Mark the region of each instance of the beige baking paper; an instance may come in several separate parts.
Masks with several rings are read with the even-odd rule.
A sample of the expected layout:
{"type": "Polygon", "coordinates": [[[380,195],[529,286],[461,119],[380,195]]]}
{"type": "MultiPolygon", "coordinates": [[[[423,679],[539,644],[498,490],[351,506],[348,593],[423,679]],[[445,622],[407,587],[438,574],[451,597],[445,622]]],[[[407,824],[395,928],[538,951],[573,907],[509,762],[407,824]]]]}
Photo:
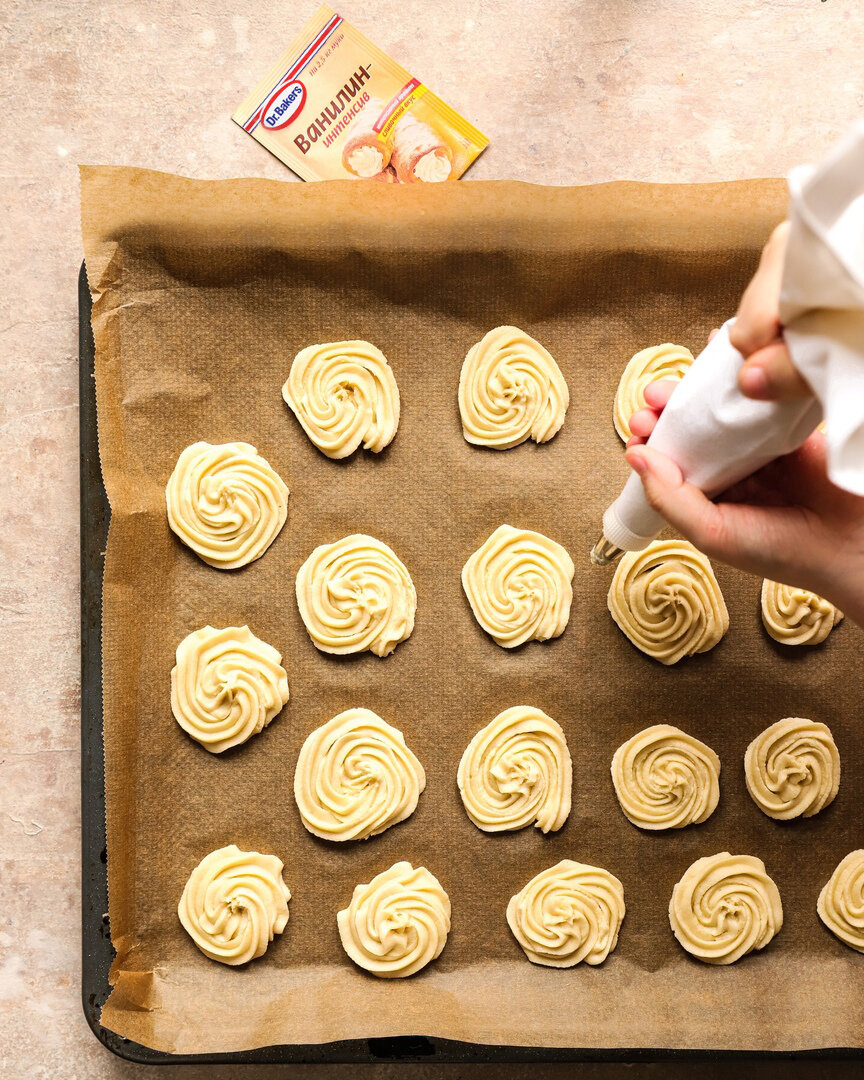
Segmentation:
{"type": "Polygon", "coordinates": [[[718,566],[732,627],[716,649],[667,670],[638,653],[616,628],[605,607],[610,574],[587,560],[603,511],[627,474],[612,420],[612,399],[622,367],[635,350],[670,339],[698,351],[709,331],[732,312],[770,228],[784,213],[784,188],[778,181],[688,187],[620,184],[558,190],[513,183],[471,183],[413,190],[345,180],[305,186],[257,180],[198,182],[132,169],[88,168],[83,171],[83,231],[94,306],[100,444],[113,517],[105,562],[104,686],[110,924],[117,955],[104,1025],[151,1047],[178,1053],[232,1051],[267,1045],[417,1033],[478,1042],[550,1046],[781,1049],[864,1045],[864,958],[833,939],[816,917],[816,896],[842,855],[862,844],[861,634],[848,620],[818,649],[783,649],[760,628],[758,581],[718,566]],[[303,829],[292,796],[293,768],[308,732],[353,705],[371,708],[400,728],[427,770],[428,785],[412,818],[370,841],[341,845],[318,840],[303,829]],[[239,572],[212,570],[178,542],[167,526],[163,488],[181,449],[197,439],[251,441],[291,487],[287,524],[264,558],[239,572]],[[454,783],[458,761],[471,736],[505,706],[535,704],[562,723],[574,758],[573,810],[561,832],[487,835],[472,826],[454,783]],[[419,597],[415,633],[389,657],[337,658],[315,651],[293,600],[295,572],[314,546],[354,531],[371,533],[392,545],[412,573],[419,597]],[[264,732],[233,752],[214,757],[186,736],[171,717],[169,677],[177,642],[203,624],[246,624],[283,653],[292,700],[264,732]],[[332,462],[314,449],[279,393],[296,351],[312,342],[367,337],[387,355],[400,386],[403,413],[397,437],[385,451],[332,462]],[[571,403],[563,429],[550,443],[498,452],[470,446],[462,437],[456,399],[460,365],[471,344],[499,323],[516,323],[552,351],[570,387],[571,403]],[[460,585],[465,558],[502,522],[542,531],[563,544],[577,563],[571,620],[562,638],[505,652],[477,627],[460,585]],[[280,856],[291,891],[290,923],[265,956],[242,970],[207,961],[181,928],[175,909],[187,876],[203,855],[229,842],[280,856]],[[693,859],[726,849],[763,857],[782,894],[786,924],[769,948],[727,969],[690,960],[671,937],[666,910],[673,885],[693,859]],[[452,897],[452,933],[439,960],[410,980],[379,981],[354,967],[340,948],[335,918],[355,886],[401,858],[428,865],[452,897]],[[506,901],[534,874],[565,856],[609,868],[624,884],[627,912],[617,949],[600,968],[546,969],[528,964],[505,923],[506,901]],[[650,835],[631,826],[616,804],[608,768],[617,745],[644,725],[663,721],[681,726],[716,749],[723,762],[720,808],[703,826],[650,835]],[[780,825],[761,814],[746,794],[742,763],[746,744],[767,724],[789,714],[825,721],[835,734],[844,766],[839,795],[831,808],[812,819],[780,825]]]}

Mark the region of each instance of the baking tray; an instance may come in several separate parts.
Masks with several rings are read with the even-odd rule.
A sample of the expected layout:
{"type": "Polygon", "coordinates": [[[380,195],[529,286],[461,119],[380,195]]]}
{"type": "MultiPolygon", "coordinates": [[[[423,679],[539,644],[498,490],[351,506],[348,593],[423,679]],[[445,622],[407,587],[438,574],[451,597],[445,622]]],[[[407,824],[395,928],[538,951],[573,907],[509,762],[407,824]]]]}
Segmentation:
{"type": "Polygon", "coordinates": [[[160,1052],[126,1039],[101,1026],[99,1016],[110,991],[109,972],[114,955],[107,912],[108,903],[102,699],[102,580],[110,511],[99,462],[94,373],[94,346],[90,320],[92,304],[83,263],[78,279],[79,333],[81,550],[82,871],[82,1000],[86,1020],[99,1041],[119,1057],[146,1064],[264,1064],[420,1062],[452,1063],[641,1062],[679,1060],[722,1061],[775,1059],[864,1060],[864,1049],[836,1048],[790,1052],[746,1051],[518,1047],[507,1045],[481,1045],[420,1035],[324,1043],[270,1046],[238,1053],[189,1055],[160,1052]]]}

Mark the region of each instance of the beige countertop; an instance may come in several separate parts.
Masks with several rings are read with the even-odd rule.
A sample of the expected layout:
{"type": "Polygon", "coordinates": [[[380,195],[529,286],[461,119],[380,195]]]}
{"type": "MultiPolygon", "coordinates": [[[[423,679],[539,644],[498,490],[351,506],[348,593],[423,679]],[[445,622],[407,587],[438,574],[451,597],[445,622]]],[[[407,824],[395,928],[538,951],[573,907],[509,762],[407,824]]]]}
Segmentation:
{"type": "MultiPolygon", "coordinates": [[[[314,9],[314,0],[282,6],[242,0],[5,0],[0,7],[0,193],[0,245],[6,285],[0,297],[0,399],[6,516],[1,543],[0,616],[3,650],[0,684],[0,1077],[101,1078],[123,1076],[230,1076],[230,1069],[139,1068],[111,1057],[87,1030],[79,1002],[79,676],[76,278],[80,262],[77,163],[118,163],[152,167],[196,177],[266,176],[291,181],[293,175],[229,120],[230,113],[314,9]]],[[[792,164],[814,157],[864,111],[861,0],[366,0],[347,0],[339,10],[490,135],[491,145],[471,171],[471,179],[513,178],[551,184],[578,184],[614,179],[698,181],[784,174],[792,164]]],[[[638,1067],[634,1074],[684,1076],[692,1067],[638,1067]]],[[[408,1070],[385,1064],[351,1073],[389,1078],[408,1070]]],[[[515,1077],[525,1070],[484,1067],[477,1075],[515,1077]]],[[[620,1067],[586,1066],[586,1078],[621,1073],[620,1067]]],[[[572,1066],[536,1070],[545,1077],[571,1075],[572,1066]]],[[[244,1077],[277,1075],[276,1068],[244,1071],[244,1077]]],[[[440,1069],[422,1065],[414,1074],[445,1075],[440,1069]]],[[[805,1062],[785,1074],[813,1075],[805,1062]]],[[[737,1075],[753,1075],[756,1067],[737,1065],[737,1075]]],[[[304,1076],[334,1074],[313,1066],[304,1076]]]]}

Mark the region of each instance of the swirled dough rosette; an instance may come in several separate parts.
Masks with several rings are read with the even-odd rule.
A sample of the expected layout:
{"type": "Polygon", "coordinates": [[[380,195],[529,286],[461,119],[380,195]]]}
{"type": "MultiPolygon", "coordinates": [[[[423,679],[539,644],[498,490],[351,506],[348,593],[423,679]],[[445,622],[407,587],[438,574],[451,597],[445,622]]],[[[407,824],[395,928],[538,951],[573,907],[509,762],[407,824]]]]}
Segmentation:
{"type": "Polygon", "coordinates": [[[220,753],[247,740],[267,726],[289,700],[289,690],[286,672],[281,665],[281,654],[273,647],[255,636],[247,626],[216,629],[209,625],[188,635],[176,648],[176,664],[171,673],[171,701],[173,714],[179,725],[194,739],[212,753],[220,753]]]}
{"type": "Polygon", "coordinates": [[[720,759],[711,748],[680,729],[665,723],[643,729],[618,748],[613,758],[611,769],[614,787],[620,806],[628,819],[643,830],[676,829],[704,821],[715,811],[719,798],[720,759]]]}
{"type": "Polygon", "coordinates": [[[319,650],[336,655],[370,651],[381,657],[389,655],[413,630],[417,599],[414,585],[406,567],[387,544],[366,534],[352,534],[334,543],[317,546],[300,569],[296,579],[296,593],[299,610],[311,639],[319,650]]]}
{"type": "Polygon", "coordinates": [[[756,857],[723,852],[694,861],[674,888],[669,907],[670,923],[675,936],[686,951],[703,962],[718,965],[731,964],[752,951],[764,948],[782,927],[783,915],[779,891],[767,873],[763,862],[756,857]]]}
{"type": "Polygon", "coordinates": [[[217,445],[199,441],[186,448],[181,454],[166,487],[166,500],[169,525],[176,535],[206,563],[219,569],[236,569],[260,558],[275,539],[285,523],[289,490],[269,463],[249,443],[235,442],[217,445]]]}
{"type": "Polygon", "coordinates": [[[289,376],[282,389],[283,397],[316,447],[330,458],[341,459],[350,455],[360,446],[377,453],[383,450],[396,435],[400,414],[400,399],[395,377],[383,353],[368,341],[352,340],[310,346],[300,351],[293,361],[289,376]]]}
{"type": "Polygon", "coordinates": [[[514,648],[530,640],[544,641],[562,634],[569,619],[572,597],[573,561],[562,546],[540,533],[517,529],[505,524],[496,529],[478,550],[471,555],[463,567],[462,578],[463,587],[478,623],[501,647],[514,648]]]}
{"type": "Polygon", "coordinates": [[[489,332],[468,352],[461,370],[458,397],[464,437],[470,443],[504,450],[517,446],[530,438],[537,443],[548,442],[562,426],[569,403],[569,391],[557,363],[543,346],[523,331],[513,326],[501,326],[489,332]]]}
{"type": "Polygon", "coordinates": [[[769,817],[780,820],[814,816],[833,801],[839,788],[841,765],[838,751],[829,728],[824,724],[801,718],[785,718],[768,727],[750,743],[745,753],[745,778],[747,789],[757,806],[769,817]]]}
{"type": "Polygon", "coordinates": [[[407,746],[403,734],[369,709],[355,708],[341,713],[309,735],[300,751],[294,778],[294,793],[303,824],[313,834],[331,841],[363,839],[376,835],[411,816],[425,787],[425,773],[419,761],[407,746]]]}
{"type": "Polygon", "coordinates": [[[847,945],[859,952],[864,953],[864,848],[849,853],[839,864],[819,895],[817,909],[820,918],[832,933],[847,945]]]}
{"type": "Polygon", "coordinates": [[[628,423],[633,413],[646,407],[644,394],[647,386],[656,381],[667,379],[680,381],[694,361],[692,353],[683,346],[667,343],[638,351],[628,363],[621,377],[615,398],[613,416],[616,431],[625,442],[633,435],[628,423]]]}
{"type": "Polygon", "coordinates": [[[476,827],[488,832],[513,831],[533,824],[544,833],[560,829],[568,816],[571,804],[572,766],[565,735],[559,724],[541,710],[527,706],[515,706],[505,710],[475,735],[463,754],[458,768],[457,782],[466,812],[476,827]]]}
{"type": "Polygon", "coordinates": [[[764,579],[761,594],[762,621],[769,635],[775,640],[786,645],[814,645],[823,642],[834,628],[844,617],[842,612],[825,599],[810,591],[764,579]]]}
{"type": "Polygon", "coordinates": [[[337,922],[342,944],[347,954],[357,965],[381,978],[398,978],[412,975],[439,956],[444,947],[450,927],[451,905],[447,894],[436,877],[425,867],[414,868],[409,861],[400,861],[368,882],[356,886],[349,907],[338,912],[337,922]]]}
{"type": "Polygon", "coordinates": [[[608,607],[616,623],[632,643],[647,655],[666,665],[673,665],[683,658],[711,650],[722,638],[728,628],[728,612],[708,558],[685,540],[653,541],[644,551],[625,553],[616,569],[608,595],[608,607]]]}
{"type": "Polygon", "coordinates": [[[583,961],[592,966],[603,962],[616,945],[625,910],[623,887],[620,881],[607,870],[566,859],[538,874],[518,893],[511,898],[507,910],[507,920],[511,930],[529,960],[538,965],[562,968],[572,967],[583,961]]]}
{"type": "Polygon", "coordinates": [[[275,935],[283,932],[289,919],[288,903],[292,895],[282,878],[283,863],[276,856],[242,851],[233,844],[209,853],[193,871],[184,889],[178,908],[180,921],[199,949],[210,958],[231,966],[243,964],[264,954],[275,935]]]}

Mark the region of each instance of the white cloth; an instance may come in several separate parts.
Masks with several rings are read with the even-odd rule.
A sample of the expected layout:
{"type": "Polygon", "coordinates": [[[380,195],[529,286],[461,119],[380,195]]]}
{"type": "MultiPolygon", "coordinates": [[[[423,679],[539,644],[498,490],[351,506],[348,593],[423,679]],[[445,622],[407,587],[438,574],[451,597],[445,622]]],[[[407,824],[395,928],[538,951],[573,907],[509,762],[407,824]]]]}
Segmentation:
{"type": "Polygon", "coordinates": [[[790,231],[781,289],[780,316],[792,360],[814,391],[825,416],[829,478],[839,487],[864,496],[864,123],[858,123],[819,165],[796,167],[789,176],[790,203],[789,208],[790,231]]]}

